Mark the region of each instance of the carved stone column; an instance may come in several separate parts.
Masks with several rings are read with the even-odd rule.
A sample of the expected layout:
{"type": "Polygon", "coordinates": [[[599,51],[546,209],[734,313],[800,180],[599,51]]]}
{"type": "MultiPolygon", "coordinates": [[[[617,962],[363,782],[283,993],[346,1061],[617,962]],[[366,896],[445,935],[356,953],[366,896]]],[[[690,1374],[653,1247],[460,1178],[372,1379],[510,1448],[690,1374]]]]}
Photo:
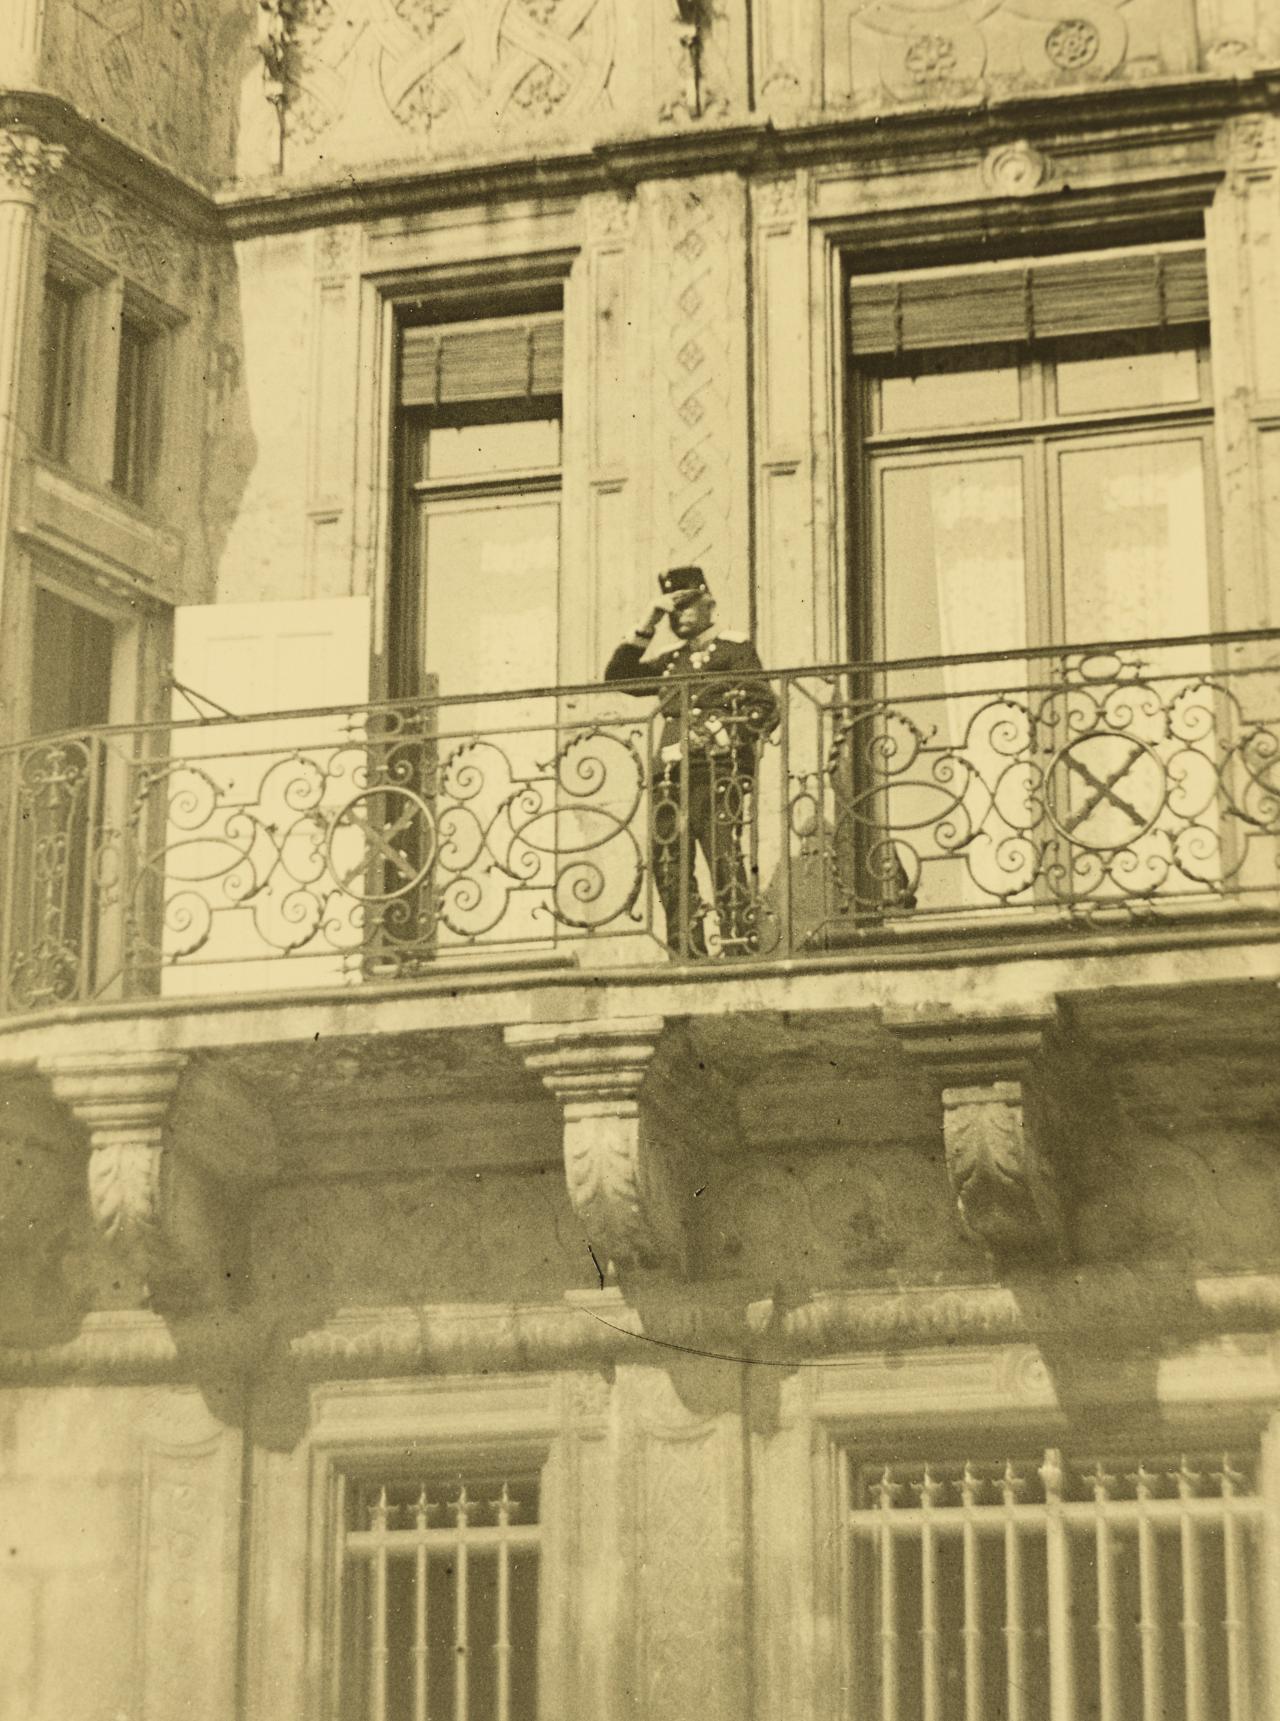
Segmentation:
{"type": "Polygon", "coordinates": [[[1063,1217],[1048,1139],[1049,1111],[1033,1072],[1055,1020],[1051,1011],[996,1018],[961,1018],[946,1013],[886,1015],[885,1022],[909,1056],[924,1068],[940,1092],[947,1169],[963,1225],[975,1239],[987,1245],[997,1257],[1057,1261],[1066,1253],[1063,1217]]]}
{"type": "Polygon", "coordinates": [[[0,125],[0,617],[4,610],[4,572],[9,563],[9,535],[15,467],[20,446],[19,419],[23,364],[37,348],[30,338],[32,262],[38,200],[46,184],[62,167],[67,153],[63,147],[48,143],[30,129],[0,125]]]}
{"type": "Polygon", "coordinates": [[[188,1155],[172,1152],[173,1106],[187,1062],[184,1054],[160,1052],[49,1060],[43,1067],[55,1094],[89,1131],[88,1197],[93,1221],[121,1274],[121,1291],[135,1303],[205,1304],[223,1302],[229,1296],[226,1263],[231,1254],[231,1216],[221,1183],[188,1155]]]}
{"type": "Polygon", "coordinates": [[[659,1094],[641,1096],[665,1024],[659,1016],[604,1023],[533,1024],[507,1028],[505,1038],[562,1104],[564,1119],[564,1155],[569,1194],[602,1274],[608,1269],[661,1268],[683,1272],[688,1264],[683,1191],[692,1181],[692,1148],[659,1094]]]}

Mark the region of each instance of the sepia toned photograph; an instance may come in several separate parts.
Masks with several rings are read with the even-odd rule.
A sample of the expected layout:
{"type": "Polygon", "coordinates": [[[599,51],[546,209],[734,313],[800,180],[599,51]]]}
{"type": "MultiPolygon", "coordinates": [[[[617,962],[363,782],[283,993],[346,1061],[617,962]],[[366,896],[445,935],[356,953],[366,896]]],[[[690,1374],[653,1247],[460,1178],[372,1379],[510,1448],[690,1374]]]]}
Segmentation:
{"type": "Polygon", "coordinates": [[[0,1721],[1280,1721],[1280,7],[1275,0],[0,0],[0,1721]]]}

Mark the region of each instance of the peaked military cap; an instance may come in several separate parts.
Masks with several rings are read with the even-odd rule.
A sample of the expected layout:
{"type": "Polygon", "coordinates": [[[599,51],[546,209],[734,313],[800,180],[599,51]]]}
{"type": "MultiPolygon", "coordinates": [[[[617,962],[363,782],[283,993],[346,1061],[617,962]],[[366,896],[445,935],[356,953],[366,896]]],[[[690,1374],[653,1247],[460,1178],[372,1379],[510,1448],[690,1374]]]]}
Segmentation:
{"type": "Polygon", "coordinates": [[[681,566],[668,569],[659,574],[660,589],[664,595],[705,592],[709,590],[702,568],[695,566],[681,566]]]}

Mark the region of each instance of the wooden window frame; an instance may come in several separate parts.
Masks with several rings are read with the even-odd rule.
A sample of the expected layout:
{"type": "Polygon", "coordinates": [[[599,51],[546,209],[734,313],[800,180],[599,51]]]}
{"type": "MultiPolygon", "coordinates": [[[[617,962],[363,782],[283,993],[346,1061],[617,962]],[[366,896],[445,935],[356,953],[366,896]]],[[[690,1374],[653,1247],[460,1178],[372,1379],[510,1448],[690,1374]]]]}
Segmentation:
{"type": "MultiPolygon", "coordinates": [[[[422,516],[432,505],[474,501],[518,505],[532,496],[564,496],[564,384],[558,391],[404,406],[396,394],[394,441],[395,542],[398,546],[388,603],[388,666],[393,697],[413,697],[435,680],[426,657],[427,620],[424,587],[427,574],[422,555],[422,516]],[[560,458],[556,466],[506,470],[492,476],[476,475],[436,479],[414,476],[422,471],[421,452],[432,429],[539,420],[554,416],[560,423],[560,458]]],[[[562,286],[537,292],[529,301],[513,295],[494,304],[477,301],[475,317],[463,315],[464,307],[447,300],[430,326],[452,331],[517,326],[524,320],[564,322],[562,286]]],[[[563,514],[558,572],[563,575],[563,514]]],[[[400,341],[408,324],[402,319],[396,333],[400,341]]]]}
{"type": "Polygon", "coordinates": [[[170,336],[178,321],[170,311],[151,297],[126,284],[118,313],[114,374],[115,378],[108,486],[116,498],[142,513],[154,512],[160,503],[166,466],[165,440],[170,359],[170,336]],[[139,376],[132,390],[127,389],[127,330],[130,338],[136,336],[139,376]]]}
{"type": "MultiPolygon", "coordinates": [[[[1204,326],[1188,325],[1186,339],[1170,338],[1166,344],[1184,350],[1195,347],[1200,388],[1197,401],[1067,415],[1053,409],[1054,367],[1061,356],[1077,356],[1074,348],[1005,349],[1005,365],[1017,364],[1021,407],[1019,419],[995,424],[880,432],[871,423],[879,369],[851,366],[849,390],[849,489],[858,522],[849,580],[852,659],[863,662],[885,661],[890,656],[885,628],[883,517],[877,498],[878,475],[905,466],[931,466],[950,453],[955,459],[989,450],[993,457],[1023,457],[1027,475],[1024,493],[1025,604],[1028,648],[1073,645],[1065,627],[1064,540],[1060,487],[1053,468],[1056,451],[1067,446],[1100,447],[1193,436],[1202,443],[1210,629],[1221,628],[1224,608],[1210,342],[1204,326]]],[[[987,352],[990,348],[944,349],[945,355],[987,352]]]]}

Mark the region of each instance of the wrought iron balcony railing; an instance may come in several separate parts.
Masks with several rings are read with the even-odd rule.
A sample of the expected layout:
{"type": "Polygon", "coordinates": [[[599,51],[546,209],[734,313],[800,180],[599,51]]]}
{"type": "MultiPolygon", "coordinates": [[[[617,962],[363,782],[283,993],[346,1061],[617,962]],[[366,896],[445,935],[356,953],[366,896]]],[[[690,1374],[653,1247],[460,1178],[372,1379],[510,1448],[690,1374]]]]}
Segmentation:
{"type": "Polygon", "coordinates": [[[486,698],[442,699],[40,737],[0,752],[0,1007],[6,1014],[66,1003],[324,986],[420,974],[444,960],[542,951],[579,960],[759,961],[932,931],[950,938],[980,925],[1098,924],[1226,909],[1274,916],[1280,903],[1280,630],[1131,645],[800,669],[746,679],[710,674],[653,685],[560,688],[486,698]]]}

